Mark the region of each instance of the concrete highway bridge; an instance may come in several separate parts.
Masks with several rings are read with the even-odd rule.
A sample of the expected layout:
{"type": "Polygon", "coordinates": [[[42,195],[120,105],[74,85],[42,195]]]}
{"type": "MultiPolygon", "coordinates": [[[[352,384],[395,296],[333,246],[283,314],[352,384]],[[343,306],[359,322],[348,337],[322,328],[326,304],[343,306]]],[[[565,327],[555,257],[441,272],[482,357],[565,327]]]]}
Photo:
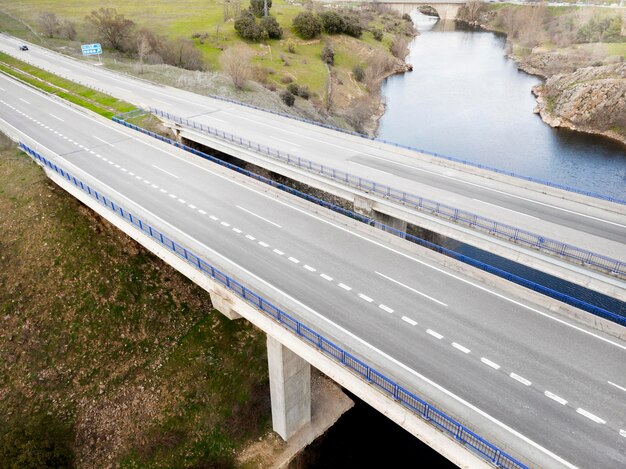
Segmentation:
{"type": "MultiPolygon", "coordinates": [[[[256,178],[227,168],[218,160],[98,117],[0,75],[0,128],[20,143],[53,181],[209,292],[215,308],[232,319],[245,318],[267,333],[273,427],[286,440],[308,431],[315,419],[310,391],[311,364],[461,467],[613,468],[626,466],[626,328],[584,312],[360,222],[256,178]]],[[[277,145],[286,154],[301,153],[301,160],[323,162],[336,171],[368,172],[361,177],[387,188],[428,189],[429,196],[482,211],[481,216],[499,217],[584,244],[616,257],[624,253],[623,209],[619,204],[511,178],[482,171],[355,136],[120,75],[32,46],[28,61],[146,107],[163,108],[182,141],[200,143],[350,200],[356,207],[394,225],[425,220],[517,253],[589,278],[618,295],[625,288],[619,274],[605,273],[556,257],[495,238],[473,234],[472,228],[448,224],[381,195],[328,177],[325,171],[315,174],[261,152],[261,145],[277,145]],[[542,216],[523,216],[518,209],[542,216]],[[222,126],[221,134],[206,130],[222,126]],[[225,132],[242,137],[225,139],[225,132]]],[[[16,55],[16,40],[2,36],[0,49],[16,55]]]]}

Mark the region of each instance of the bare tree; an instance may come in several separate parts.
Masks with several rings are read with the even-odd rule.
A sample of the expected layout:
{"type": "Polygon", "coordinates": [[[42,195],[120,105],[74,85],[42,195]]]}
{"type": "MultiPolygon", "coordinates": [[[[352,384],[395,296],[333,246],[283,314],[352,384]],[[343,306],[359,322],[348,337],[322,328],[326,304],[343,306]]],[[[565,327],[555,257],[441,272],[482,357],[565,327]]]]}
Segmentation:
{"type": "Polygon", "coordinates": [[[229,20],[238,18],[241,12],[241,0],[223,0],[223,21],[225,22],[229,20]]]}
{"type": "Polygon", "coordinates": [[[485,8],[485,3],[477,0],[473,0],[468,2],[461,8],[459,12],[459,16],[464,20],[471,23],[474,23],[478,21],[482,12],[485,8]]]}
{"type": "Polygon", "coordinates": [[[44,35],[51,38],[58,34],[61,26],[55,14],[51,12],[42,12],[39,16],[39,23],[42,29],[44,35]]]}
{"type": "Polygon", "coordinates": [[[230,77],[234,86],[238,89],[242,89],[251,76],[250,60],[252,57],[252,50],[248,47],[242,44],[230,47],[223,52],[220,58],[220,62],[224,70],[230,77]]]}
{"type": "Polygon", "coordinates": [[[365,81],[369,90],[373,91],[377,89],[376,85],[392,71],[394,67],[394,60],[385,53],[378,51],[368,60],[368,64],[365,73],[365,81]]]}
{"type": "Polygon", "coordinates": [[[136,36],[136,41],[137,53],[139,61],[139,73],[142,74],[144,73],[144,62],[145,58],[152,50],[148,33],[144,31],[140,31],[136,36]]]}
{"type": "Polygon", "coordinates": [[[123,14],[118,14],[116,10],[112,8],[102,8],[93,12],[85,18],[95,29],[98,34],[113,48],[117,50],[122,50],[130,37],[135,24],[133,21],[125,18],[123,14]]]}
{"type": "Polygon", "coordinates": [[[72,41],[76,39],[77,35],[77,34],[74,22],[73,22],[69,20],[64,20],[61,26],[61,33],[60,31],[61,36],[72,41]]]}
{"type": "Polygon", "coordinates": [[[406,58],[409,53],[409,48],[410,38],[404,35],[396,35],[390,47],[390,50],[393,56],[402,60],[406,58]]]}
{"type": "Polygon", "coordinates": [[[351,105],[345,117],[348,122],[357,132],[364,133],[365,131],[365,126],[372,117],[374,113],[374,100],[372,96],[368,95],[364,95],[354,100],[351,105]]]}

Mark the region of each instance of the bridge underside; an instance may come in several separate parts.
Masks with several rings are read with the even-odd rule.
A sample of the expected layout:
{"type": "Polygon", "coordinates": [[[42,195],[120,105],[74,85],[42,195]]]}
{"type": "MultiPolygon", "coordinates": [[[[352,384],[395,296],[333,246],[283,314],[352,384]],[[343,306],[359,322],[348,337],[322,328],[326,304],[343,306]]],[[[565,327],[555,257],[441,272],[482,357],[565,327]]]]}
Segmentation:
{"type": "Polygon", "coordinates": [[[417,9],[422,6],[431,6],[436,10],[442,20],[451,20],[455,19],[459,9],[462,4],[454,3],[414,3],[392,2],[381,2],[402,14],[409,13],[417,9]]]}

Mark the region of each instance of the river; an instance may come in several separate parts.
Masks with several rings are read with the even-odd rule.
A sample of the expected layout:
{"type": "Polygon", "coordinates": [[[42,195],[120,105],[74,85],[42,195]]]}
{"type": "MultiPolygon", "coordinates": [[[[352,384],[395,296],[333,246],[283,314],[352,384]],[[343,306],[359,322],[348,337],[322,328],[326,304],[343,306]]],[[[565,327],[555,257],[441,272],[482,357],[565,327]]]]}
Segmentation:
{"type": "Polygon", "coordinates": [[[610,139],[550,127],[532,112],[536,103],[530,89],[541,80],[518,70],[515,62],[505,56],[505,38],[490,32],[461,30],[450,23],[435,23],[427,16],[415,12],[413,17],[420,34],[412,43],[407,61],[414,66],[414,71],[388,78],[381,89],[387,107],[378,127],[380,138],[545,180],[618,198],[626,198],[626,148],[610,139]]]}
{"type": "MultiPolygon", "coordinates": [[[[436,24],[418,12],[413,19],[422,34],[413,41],[408,61],[414,65],[414,72],[388,78],[381,89],[386,101],[386,111],[380,122],[379,134],[381,138],[542,179],[621,198],[625,198],[626,170],[626,152],[623,147],[607,139],[564,130],[552,129],[532,112],[536,102],[529,90],[541,80],[517,70],[515,63],[504,55],[505,39],[493,33],[454,30],[454,26],[436,24]]],[[[456,467],[366,404],[352,396],[357,404],[320,439],[310,446],[290,465],[290,469],[330,469],[348,467],[429,467],[444,469],[456,467]]],[[[445,246],[616,312],[624,312],[624,304],[595,294],[468,246],[446,240],[445,246]]]]}

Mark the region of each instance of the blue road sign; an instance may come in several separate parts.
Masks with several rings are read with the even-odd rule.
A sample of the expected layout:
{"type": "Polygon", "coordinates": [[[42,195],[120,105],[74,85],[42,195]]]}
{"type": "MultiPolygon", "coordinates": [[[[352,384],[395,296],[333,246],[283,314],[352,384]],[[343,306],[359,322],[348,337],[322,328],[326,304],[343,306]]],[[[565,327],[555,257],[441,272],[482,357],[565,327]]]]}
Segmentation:
{"type": "Polygon", "coordinates": [[[89,44],[81,45],[82,54],[85,55],[95,55],[102,54],[102,50],[101,45],[102,44],[96,43],[92,44],[89,44]]]}

